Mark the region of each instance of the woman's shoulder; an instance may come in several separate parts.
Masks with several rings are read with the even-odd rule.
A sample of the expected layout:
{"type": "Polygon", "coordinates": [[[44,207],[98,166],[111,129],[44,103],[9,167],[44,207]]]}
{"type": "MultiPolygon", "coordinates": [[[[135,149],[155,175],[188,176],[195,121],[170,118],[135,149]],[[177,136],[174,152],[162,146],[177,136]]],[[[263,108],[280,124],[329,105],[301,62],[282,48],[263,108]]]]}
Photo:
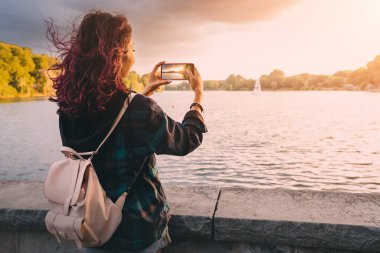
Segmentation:
{"type": "Polygon", "coordinates": [[[150,97],[143,95],[139,93],[136,93],[131,103],[131,110],[132,108],[134,109],[149,110],[153,110],[157,111],[162,109],[160,107],[155,100],[150,97]]]}

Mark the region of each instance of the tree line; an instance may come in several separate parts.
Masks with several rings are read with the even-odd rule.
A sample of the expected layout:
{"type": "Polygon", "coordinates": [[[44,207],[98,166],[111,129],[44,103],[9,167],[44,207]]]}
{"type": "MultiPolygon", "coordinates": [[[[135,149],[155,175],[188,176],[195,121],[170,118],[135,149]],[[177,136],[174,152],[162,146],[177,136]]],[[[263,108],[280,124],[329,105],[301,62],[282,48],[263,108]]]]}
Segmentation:
{"type": "MultiPolygon", "coordinates": [[[[299,75],[286,76],[282,70],[274,69],[271,73],[260,76],[260,83],[262,90],[268,90],[272,91],[281,90],[350,90],[373,91],[380,91],[380,55],[377,55],[373,61],[368,62],[366,66],[353,70],[338,71],[333,75],[315,75],[307,73],[297,74],[299,75]]],[[[251,79],[247,79],[240,75],[232,74],[224,80],[208,80],[204,81],[204,90],[223,90],[252,91],[257,80],[251,79]]],[[[187,82],[183,82],[176,85],[170,85],[165,87],[166,90],[187,90],[191,88],[187,82]]]]}
{"type": "Polygon", "coordinates": [[[51,83],[47,75],[47,70],[55,61],[55,59],[44,54],[33,54],[30,48],[22,47],[5,43],[0,41],[0,97],[29,97],[38,95],[42,96],[47,95],[51,92],[51,83]]]}
{"type": "MultiPolygon", "coordinates": [[[[48,96],[52,93],[52,83],[47,74],[47,70],[57,59],[44,54],[33,54],[30,48],[22,47],[5,43],[0,41],[0,98],[15,97],[48,96]]],[[[371,61],[365,66],[354,70],[337,71],[334,75],[316,75],[305,73],[290,76],[286,76],[282,70],[274,69],[271,73],[260,76],[260,82],[262,90],[353,90],[380,91],[380,54],[371,61]]],[[[250,91],[253,90],[257,80],[253,79],[247,79],[240,75],[231,74],[224,80],[204,80],[204,90],[250,91]]],[[[141,75],[133,71],[123,80],[126,86],[140,92],[149,81],[149,73],[141,75]]],[[[159,90],[190,90],[190,86],[188,82],[182,82],[177,84],[172,84],[164,86],[159,90]]]]}
{"type": "MultiPolygon", "coordinates": [[[[49,96],[53,94],[52,83],[48,76],[48,68],[55,63],[56,59],[45,54],[33,54],[30,48],[23,47],[6,43],[0,41],[0,98],[30,97],[39,96],[49,96]]],[[[128,76],[123,79],[126,86],[140,92],[149,81],[149,73],[141,76],[134,71],[132,71],[128,76]]],[[[54,75],[57,73],[50,72],[49,75],[54,75]]]]}

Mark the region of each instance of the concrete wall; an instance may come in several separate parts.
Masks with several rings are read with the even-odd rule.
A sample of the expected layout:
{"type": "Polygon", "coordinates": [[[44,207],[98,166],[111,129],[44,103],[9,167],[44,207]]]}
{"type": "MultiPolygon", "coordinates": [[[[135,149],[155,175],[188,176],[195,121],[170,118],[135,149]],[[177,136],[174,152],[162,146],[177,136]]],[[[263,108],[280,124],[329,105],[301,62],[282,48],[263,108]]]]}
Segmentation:
{"type": "MultiPolygon", "coordinates": [[[[221,188],[204,186],[181,187],[164,185],[170,204],[172,217],[169,226],[170,234],[173,240],[172,245],[162,252],[168,253],[205,252],[209,253],[216,252],[289,253],[318,253],[380,252],[380,194],[363,194],[309,191],[298,191],[279,189],[221,188]]],[[[75,253],[80,252],[72,242],[57,243],[55,237],[46,232],[44,218],[48,205],[43,195],[43,183],[24,181],[0,181],[0,253],[65,252],[75,253]]]]}

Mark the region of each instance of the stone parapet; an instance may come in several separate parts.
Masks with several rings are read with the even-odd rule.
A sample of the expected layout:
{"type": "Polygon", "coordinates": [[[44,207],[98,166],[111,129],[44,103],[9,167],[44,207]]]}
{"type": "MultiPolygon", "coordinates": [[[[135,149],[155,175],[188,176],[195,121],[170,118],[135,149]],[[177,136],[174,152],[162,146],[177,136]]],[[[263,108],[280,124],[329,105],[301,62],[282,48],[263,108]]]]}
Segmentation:
{"type": "MultiPolygon", "coordinates": [[[[171,209],[169,229],[173,241],[172,245],[163,251],[167,253],[184,252],[219,252],[292,253],[307,253],[380,252],[380,194],[370,194],[276,189],[237,188],[202,186],[178,186],[164,185],[171,209]]],[[[0,253],[65,252],[75,253],[80,252],[72,242],[57,243],[54,237],[47,232],[44,223],[44,217],[48,208],[48,204],[43,195],[43,183],[26,181],[0,181],[0,253]]]]}

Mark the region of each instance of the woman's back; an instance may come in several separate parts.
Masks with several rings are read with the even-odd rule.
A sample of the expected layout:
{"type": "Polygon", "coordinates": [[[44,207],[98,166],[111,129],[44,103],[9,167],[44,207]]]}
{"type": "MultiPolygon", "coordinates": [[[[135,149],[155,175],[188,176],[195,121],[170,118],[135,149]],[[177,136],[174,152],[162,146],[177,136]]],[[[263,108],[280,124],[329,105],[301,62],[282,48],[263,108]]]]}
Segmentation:
{"type": "MultiPolygon", "coordinates": [[[[193,103],[180,124],[166,115],[157,103],[149,97],[160,85],[168,84],[170,81],[161,80],[157,75],[157,70],[164,62],[160,62],[152,71],[149,83],[140,94],[136,94],[112,134],[92,160],[100,182],[107,195],[114,201],[132,186],[124,204],[122,221],[110,240],[99,248],[106,249],[136,251],[147,249],[156,251],[162,247],[161,240],[170,241],[167,228],[169,217],[169,206],[162,186],[159,180],[155,154],[164,154],[182,156],[191,152],[201,144],[206,129],[201,112],[203,108],[200,104],[203,98],[203,88],[200,76],[195,67],[193,73],[189,73],[189,81],[195,93],[193,103]]],[[[62,144],[79,152],[94,151],[106,136],[130,91],[123,82],[135,61],[131,28],[125,16],[110,14],[96,11],[88,14],[84,17],[78,29],[74,30],[69,41],[63,42],[58,39],[54,26],[50,24],[48,32],[54,45],[61,51],[61,59],[50,69],[62,71],[57,77],[52,78],[56,96],[50,99],[58,104],[59,124],[62,144]]],[[[92,249],[86,248],[87,253],[92,249]]]]}
{"type": "MultiPolygon", "coordinates": [[[[150,98],[137,94],[131,102],[116,128],[93,160],[93,163],[101,184],[109,197],[114,201],[131,186],[132,182],[136,179],[128,195],[124,206],[122,223],[109,242],[99,248],[106,249],[118,249],[141,250],[159,239],[169,220],[169,206],[162,186],[159,180],[156,164],[155,153],[184,155],[190,152],[200,145],[205,128],[202,117],[193,112],[189,112],[183,124],[176,122],[166,115],[158,105],[150,98]]],[[[82,152],[95,150],[109,130],[127,94],[119,93],[115,97],[107,111],[94,119],[82,118],[70,118],[64,114],[60,114],[60,129],[63,145],[71,147],[78,151],[82,152]]]]}

